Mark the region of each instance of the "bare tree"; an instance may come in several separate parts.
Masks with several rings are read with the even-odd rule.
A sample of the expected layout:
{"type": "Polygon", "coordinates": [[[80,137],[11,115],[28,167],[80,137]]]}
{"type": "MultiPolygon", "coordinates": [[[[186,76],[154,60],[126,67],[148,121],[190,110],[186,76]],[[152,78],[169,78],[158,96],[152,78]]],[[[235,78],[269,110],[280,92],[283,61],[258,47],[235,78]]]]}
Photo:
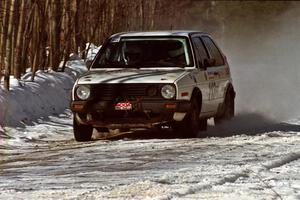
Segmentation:
{"type": "Polygon", "coordinates": [[[33,23],[33,31],[32,36],[34,39],[32,43],[32,50],[31,48],[32,54],[31,52],[32,58],[32,72],[31,81],[34,81],[35,74],[38,68],[39,68],[40,60],[40,53],[41,55],[40,46],[40,23],[39,16],[40,18],[39,7],[37,1],[35,1],[33,5],[34,7],[34,20],[32,21],[33,23]]]}
{"type": "Polygon", "coordinates": [[[60,47],[61,33],[60,34],[61,28],[61,1],[59,0],[53,0],[51,1],[50,12],[50,23],[49,27],[50,33],[50,67],[54,70],[56,71],[58,69],[61,57],[60,47]]]}
{"type": "MultiPolygon", "coordinates": [[[[199,26],[205,27],[204,31],[212,32],[216,32],[223,37],[227,34],[239,37],[235,31],[229,32],[235,27],[241,27],[242,21],[238,19],[238,13],[243,14],[248,13],[246,19],[250,22],[254,22],[257,14],[267,20],[271,15],[276,16],[288,8],[291,3],[279,2],[264,2],[254,1],[250,3],[245,3],[236,1],[226,2],[197,1],[189,0],[134,0],[54,0],[2,0],[0,6],[0,81],[3,69],[5,73],[5,87],[9,89],[9,76],[13,74],[18,80],[27,68],[31,68],[33,81],[36,70],[46,70],[50,68],[56,71],[61,70],[63,71],[68,60],[71,52],[78,53],[82,58],[86,57],[87,50],[90,48],[85,46],[88,43],[102,44],[106,37],[114,33],[122,31],[156,30],[171,29],[194,28],[195,21],[199,26]],[[63,60],[63,67],[59,68],[61,60],[63,60]],[[261,12],[264,10],[268,10],[268,12],[261,12]]],[[[253,33],[253,30],[262,32],[267,30],[266,27],[271,25],[256,26],[256,29],[244,28],[244,32],[253,33]]]]}
{"type": "Polygon", "coordinates": [[[72,40],[68,38],[71,38],[71,35],[73,31],[72,25],[71,0],[64,0],[63,13],[64,13],[63,18],[63,24],[64,30],[62,34],[63,40],[61,41],[62,43],[63,59],[63,63],[61,71],[64,71],[66,64],[67,60],[68,61],[71,50],[72,40]]]}
{"type": "Polygon", "coordinates": [[[16,56],[15,63],[14,74],[15,78],[19,79],[21,75],[21,65],[22,47],[23,33],[25,21],[25,0],[20,0],[21,2],[19,12],[20,10],[20,15],[19,24],[17,30],[16,44],[15,51],[15,58],[16,56]]]}
{"type": "Polygon", "coordinates": [[[6,42],[6,56],[7,62],[5,62],[5,67],[4,82],[4,86],[8,91],[9,89],[10,78],[12,61],[13,45],[13,36],[12,38],[13,32],[13,19],[15,4],[15,0],[11,0],[10,10],[9,13],[8,28],[6,42]]]}
{"type": "Polygon", "coordinates": [[[6,1],[4,6],[3,13],[3,19],[2,21],[3,23],[1,27],[1,36],[0,57],[0,79],[2,75],[2,71],[5,67],[6,49],[7,34],[10,11],[9,13],[10,3],[10,1],[6,1]]]}
{"type": "Polygon", "coordinates": [[[30,44],[32,33],[32,23],[34,12],[34,8],[35,7],[31,6],[28,16],[26,20],[25,25],[23,36],[21,52],[21,59],[20,64],[22,73],[24,73],[28,65],[28,51],[30,44]]]}

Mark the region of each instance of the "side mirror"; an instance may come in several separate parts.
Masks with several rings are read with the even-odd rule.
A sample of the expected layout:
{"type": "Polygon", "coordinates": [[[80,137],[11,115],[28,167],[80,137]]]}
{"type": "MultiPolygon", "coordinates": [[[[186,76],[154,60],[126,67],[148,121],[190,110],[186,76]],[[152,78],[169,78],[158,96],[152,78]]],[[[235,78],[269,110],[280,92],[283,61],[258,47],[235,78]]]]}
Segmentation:
{"type": "Polygon", "coordinates": [[[204,60],[204,67],[206,68],[212,66],[214,66],[216,62],[217,61],[213,58],[207,58],[205,59],[204,60]]]}

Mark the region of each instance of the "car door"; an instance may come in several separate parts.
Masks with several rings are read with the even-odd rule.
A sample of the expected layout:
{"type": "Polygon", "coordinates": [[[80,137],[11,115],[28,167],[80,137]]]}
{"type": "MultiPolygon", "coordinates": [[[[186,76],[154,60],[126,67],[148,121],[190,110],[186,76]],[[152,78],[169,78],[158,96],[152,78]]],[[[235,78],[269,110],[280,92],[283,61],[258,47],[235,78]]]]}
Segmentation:
{"type": "Polygon", "coordinates": [[[217,110],[218,106],[223,100],[226,87],[229,80],[229,70],[228,66],[227,66],[223,55],[218,48],[212,39],[208,36],[204,35],[205,36],[201,36],[202,41],[205,46],[208,53],[209,59],[207,70],[208,79],[210,80],[210,99],[213,103],[214,110],[217,110]]]}
{"type": "Polygon", "coordinates": [[[204,64],[204,60],[208,59],[209,57],[208,53],[204,46],[203,42],[201,39],[200,35],[194,35],[192,38],[194,49],[195,58],[196,66],[197,67],[194,73],[194,75],[197,81],[197,85],[200,89],[202,93],[202,100],[203,100],[202,104],[201,115],[204,116],[210,115],[210,114],[214,109],[214,108],[210,102],[211,100],[211,82],[208,78],[206,68],[204,64]]]}

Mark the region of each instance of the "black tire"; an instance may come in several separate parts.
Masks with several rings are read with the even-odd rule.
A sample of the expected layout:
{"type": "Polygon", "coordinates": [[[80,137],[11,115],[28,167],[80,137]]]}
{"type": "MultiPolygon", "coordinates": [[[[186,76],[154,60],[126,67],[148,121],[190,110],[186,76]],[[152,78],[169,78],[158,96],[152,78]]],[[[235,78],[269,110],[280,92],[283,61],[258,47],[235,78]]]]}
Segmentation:
{"type": "Polygon", "coordinates": [[[231,92],[227,92],[226,95],[224,102],[224,106],[221,112],[214,120],[216,124],[223,122],[221,121],[226,121],[231,120],[234,116],[235,108],[234,97],[231,92]]]}
{"type": "Polygon", "coordinates": [[[199,125],[200,127],[200,131],[206,131],[207,129],[207,119],[200,119],[199,125]]]}
{"type": "Polygon", "coordinates": [[[193,138],[198,136],[199,131],[203,131],[207,129],[207,121],[206,119],[202,119],[200,120],[199,116],[201,109],[201,107],[198,102],[196,98],[192,98],[191,103],[191,107],[189,112],[185,118],[182,122],[177,122],[175,126],[172,128],[177,132],[178,132],[184,137],[186,137],[193,138]]]}
{"type": "Polygon", "coordinates": [[[73,123],[73,127],[74,137],[76,141],[81,142],[87,141],[91,141],[91,139],[93,131],[93,127],[91,126],[79,124],[78,123],[75,118],[74,116],[73,123]]]}
{"type": "Polygon", "coordinates": [[[235,107],[234,103],[234,99],[232,95],[228,95],[227,101],[225,101],[225,111],[223,117],[223,119],[228,120],[232,119],[234,117],[235,107]]]}

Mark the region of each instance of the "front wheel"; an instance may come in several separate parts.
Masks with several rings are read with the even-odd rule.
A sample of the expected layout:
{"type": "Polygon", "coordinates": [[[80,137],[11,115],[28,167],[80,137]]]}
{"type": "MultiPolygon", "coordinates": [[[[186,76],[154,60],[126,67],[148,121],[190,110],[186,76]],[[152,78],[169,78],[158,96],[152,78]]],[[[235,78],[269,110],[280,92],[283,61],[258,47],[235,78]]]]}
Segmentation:
{"type": "Polygon", "coordinates": [[[74,116],[73,123],[73,125],[74,137],[76,141],[81,142],[86,141],[90,141],[92,136],[93,131],[93,127],[91,126],[79,124],[76,120],[74,116]]]}
{"type": "Polygon", "coordinates": [[[191,101],[191,107],[189,112],[185,118],[182,122],[177,122],[177,123],[174,128],[175,130],[176,131],[181,133],[179,134],[185,137],[197,137],[200,130],[201,131],[205,131],[207,128],[207,120],[205,119],[200,119],[199,117],[201,109],[201,107],[199,104],[199,103],[196,98],[193,98],[191,101]]]}

